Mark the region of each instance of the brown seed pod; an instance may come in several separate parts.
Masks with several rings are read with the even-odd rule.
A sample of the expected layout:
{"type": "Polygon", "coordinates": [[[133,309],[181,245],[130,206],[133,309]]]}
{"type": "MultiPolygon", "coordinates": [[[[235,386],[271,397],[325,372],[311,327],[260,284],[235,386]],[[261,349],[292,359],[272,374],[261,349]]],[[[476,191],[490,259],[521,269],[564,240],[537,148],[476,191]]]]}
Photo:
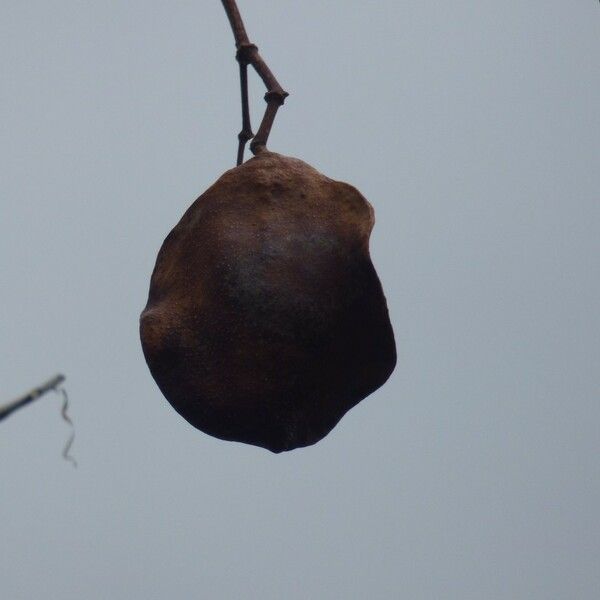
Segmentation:
{"type": "Polygon", "coordinates": [[[373,208],[353,186],[329,179],[304,162],[265,150],[239,167],[230,170],[194,202],[162,244],[152,276],[148,303],[142,314],[140,327],[143,350],[152,374],[165,397],[179,413],[195,427],[218,438],[254,444],[278,452],[314,444],[328,434],[346,412],[387,380],[396,363],[394,338],[382,289],[369,255],[369,238],[374,222],[373,208]]]}

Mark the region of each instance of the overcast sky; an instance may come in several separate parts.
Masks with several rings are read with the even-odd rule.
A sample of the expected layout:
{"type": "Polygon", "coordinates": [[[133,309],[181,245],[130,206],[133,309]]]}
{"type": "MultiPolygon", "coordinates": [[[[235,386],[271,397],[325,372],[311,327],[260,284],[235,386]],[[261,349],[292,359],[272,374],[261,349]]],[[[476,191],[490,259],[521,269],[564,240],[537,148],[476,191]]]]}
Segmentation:
{"type": "MultiPolygon", "coordinates": [[[[144,362],[138,337],[138,316],[145,304],[151,271],[161,242],[191,202],[234,163],[241,114],[233,38],[219,0],[55,2],[4,0],[0,5],[0,269],[2,286],[0,320],[0,403],[8,401],[57,372],[65,372],[77,437],[73,449],[79,468],[60,459],[70,429],[60,417],[60,397],[53,393],[0,423],[0,596],[7,600],[100,600],[225,599],[596,600],[600,595],[600,8],[597,0],[466,1],[238,0],[250,36],[290,96],[275,123],[269,148],[305,160],[328,176],[354,184],[374,205],[377,221],[370,246],[386,294],[398,345],[398,366],[387,384],[347,414],[330,435],[313,447],[275,456],[260,448],[213,439],[189,426],[162,397],[144,362]]],[[[251,93],[255,128],[263,109],[263,87],[253,74],[251,93]]]]}

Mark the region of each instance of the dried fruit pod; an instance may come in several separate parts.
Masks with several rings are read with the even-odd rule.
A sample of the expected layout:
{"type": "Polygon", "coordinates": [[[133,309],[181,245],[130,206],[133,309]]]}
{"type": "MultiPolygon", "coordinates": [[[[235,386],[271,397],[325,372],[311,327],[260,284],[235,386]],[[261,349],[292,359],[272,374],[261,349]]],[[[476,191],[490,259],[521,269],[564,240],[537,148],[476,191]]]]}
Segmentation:
{"type": "Polygon", "coordinates": [[[142,314],[140,329],[144,353],[153,377],[172,406],[195,427],[218,438],[249,443],[279,452],[313,444],[328,434],[346,412],[387,380],[396,363],[395,343],[383,291],[369,255],[369,238],[374,222],[373,208],[353,186],[329,179],[304,162],[265,150],[244,164],[229,171],[194,202],[162,244],[152,276],[148,303],[142,314]]]}

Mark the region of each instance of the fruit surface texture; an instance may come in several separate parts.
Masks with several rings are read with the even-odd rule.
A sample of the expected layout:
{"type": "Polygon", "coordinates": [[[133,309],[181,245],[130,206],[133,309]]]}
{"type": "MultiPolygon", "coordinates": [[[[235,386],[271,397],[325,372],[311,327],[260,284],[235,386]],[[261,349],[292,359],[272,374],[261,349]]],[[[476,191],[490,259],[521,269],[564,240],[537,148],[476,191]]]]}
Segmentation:
{"type": "Polygon", "coordinates": [[[327,435],[345,413],[386,381],[397,363],[394,337],[382,288],[369,256],[369,238],[374,222],[373,208],[353,186],[327,178],[304,162],[265,150],[239,167],[229,170],[192,204],[162,244],[151,279],[148,303],[141,316],[140,329],[143,351],[151,373],[168,401],[190,424],[214,437],[251,444],[279,452],[313,444],[327,435]]]}

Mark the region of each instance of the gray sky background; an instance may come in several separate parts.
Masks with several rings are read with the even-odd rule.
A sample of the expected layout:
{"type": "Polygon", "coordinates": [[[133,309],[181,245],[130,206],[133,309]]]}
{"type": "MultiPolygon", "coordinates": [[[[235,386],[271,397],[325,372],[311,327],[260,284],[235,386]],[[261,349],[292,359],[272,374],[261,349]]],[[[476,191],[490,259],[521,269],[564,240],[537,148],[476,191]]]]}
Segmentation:
{"type": "MultiPolygon", "coordinates": [[[[250,36],[291,95],[276,121],[269,148],[305,160],[329,176],[355,184],[376,208],[372,255],[386,292],[398,344],[399,363],[389,383],[351,411],[328,437],[316,446],[281,455],[211,438],[190,427],[164,400],[145,366],[138,338],[138,316],[145,303],[151,270],[162,240],[190,203],[234,162],[240,120],[239,93],[232,33],[219,1],[40,2],[4,0],[0,6],[0,136],[1,402],[12,399],[58,371],[66,373],[76,431],[77,471],[59,457],[69,431],[59,415],[60,398],[53,393],[0,424],[0,596],[7,600],[147,600],[171,598],[536,600],[600,598],[600,6],[598,1],[349,1],[239,0],[250,36]]],[[[262,114],[264,90],[253,75],[252,94],[255,126],[262,114]]]]}

